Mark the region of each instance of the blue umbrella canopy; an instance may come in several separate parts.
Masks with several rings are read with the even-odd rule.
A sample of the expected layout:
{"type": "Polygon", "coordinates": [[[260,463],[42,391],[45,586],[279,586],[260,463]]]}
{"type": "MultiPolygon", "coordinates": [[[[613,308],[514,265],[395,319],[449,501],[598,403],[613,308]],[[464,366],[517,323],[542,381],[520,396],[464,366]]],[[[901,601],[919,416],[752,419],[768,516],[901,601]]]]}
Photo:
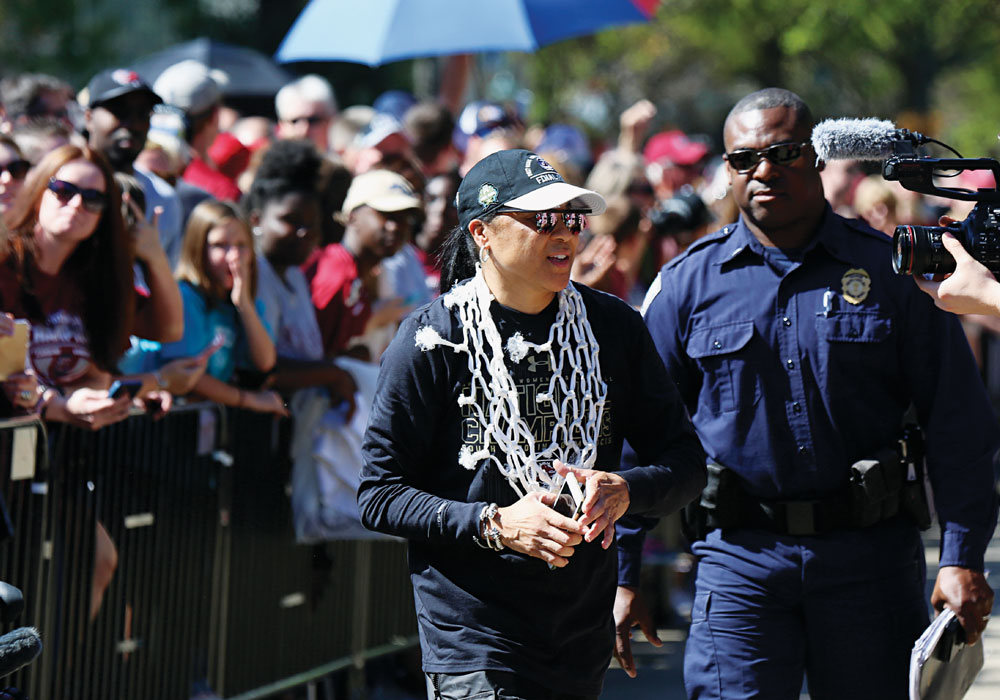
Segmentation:
{"type": "Polygon", "coordinates": [[[655,2],[644,0],[491,0],[484,2],[466,0],[311,0],[285,37],[275,56],[279,62],[306,61],[346,61],[375,65],[417,57],[498,51],[533,51],[542,46],[564,39],[590,34],[605,28],[648,20],[655,2]]]}

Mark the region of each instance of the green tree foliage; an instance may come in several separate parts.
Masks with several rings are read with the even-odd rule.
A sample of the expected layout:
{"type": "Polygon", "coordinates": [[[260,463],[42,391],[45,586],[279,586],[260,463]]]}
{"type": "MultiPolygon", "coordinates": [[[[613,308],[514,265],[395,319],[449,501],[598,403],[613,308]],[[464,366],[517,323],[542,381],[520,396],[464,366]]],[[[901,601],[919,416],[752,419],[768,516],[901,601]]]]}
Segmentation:
{"type": "Polygon", "coordinates": [[[582,85],[605,94],[616,112],[641,95],[656,101],[665,122],[716,136],[729,105],[738,97],[757,87],[779,85],[800,93],[819,116],[876,115],[912,122],[914,128],[925,128],[976,155],[992,144],[1000,123],[1000,8],[997,0],[883,0],[666,0],[651,23],[547,47],[526,60],[537,96],[535,117],[562,118],[568,93],[582,85]]]}
{"type": "Polygon", "coordinates": [[[73,82],[85,80],[86,70],[92,65],[100,65],[111,60],[114,54],[113,44],[106,39],[122,27],[122,18],[107,14],[87,14],[76,0],[4,0],[0,5],[0,72],[29,71],[46,72],[63,77],[73,82]]]}

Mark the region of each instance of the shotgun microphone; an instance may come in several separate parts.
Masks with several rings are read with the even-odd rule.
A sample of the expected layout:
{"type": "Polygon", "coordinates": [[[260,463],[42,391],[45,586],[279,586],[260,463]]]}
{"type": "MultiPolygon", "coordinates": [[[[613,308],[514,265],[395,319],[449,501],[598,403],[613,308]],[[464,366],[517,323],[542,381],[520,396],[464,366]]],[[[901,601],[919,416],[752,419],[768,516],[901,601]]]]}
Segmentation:
{"type": "Polygon", "coordinates": [[[899,148],[900,142],[909,142],[913,147],[928,143],[928,139],[919,133],[896,127],[891,121],[872,118],[861,119],[841,118],[822,121],[813,128],[811,141],[818,158],[823,161],[838,160],[859,160],[882,161],[900,153],[899,148]]]}

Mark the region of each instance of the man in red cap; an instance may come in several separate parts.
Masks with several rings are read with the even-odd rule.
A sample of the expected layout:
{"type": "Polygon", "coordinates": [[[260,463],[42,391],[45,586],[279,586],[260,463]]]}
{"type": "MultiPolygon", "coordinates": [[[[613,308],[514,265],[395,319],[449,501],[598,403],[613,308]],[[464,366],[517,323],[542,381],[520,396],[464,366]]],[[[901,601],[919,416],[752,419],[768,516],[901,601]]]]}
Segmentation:
{"type": "Polygon", "coordinates": [[[647,177],[654,189],[658,199],[663,200],[668,199],[684,185],[692,185],[701,174],[699,166],[710,150],[705,143],[692,140],[679,129],[659,133],[650,138],[643,151],[647,177]]]}

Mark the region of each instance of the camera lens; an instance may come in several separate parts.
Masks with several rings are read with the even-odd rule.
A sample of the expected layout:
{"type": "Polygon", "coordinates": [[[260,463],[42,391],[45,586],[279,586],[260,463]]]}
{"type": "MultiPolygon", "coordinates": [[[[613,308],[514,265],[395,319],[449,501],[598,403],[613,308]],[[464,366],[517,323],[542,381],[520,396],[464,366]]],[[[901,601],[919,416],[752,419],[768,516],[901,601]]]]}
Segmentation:
{"type": "Polygon", "coordinates": [[[893,267],[896,274],[919,275],[927,273],[949,273],[955,271],[955,259],[944,249],[941,239],[942,233],[950,230],[943,227],[904,225],[896,226],[893,238],[893,267]]]}

